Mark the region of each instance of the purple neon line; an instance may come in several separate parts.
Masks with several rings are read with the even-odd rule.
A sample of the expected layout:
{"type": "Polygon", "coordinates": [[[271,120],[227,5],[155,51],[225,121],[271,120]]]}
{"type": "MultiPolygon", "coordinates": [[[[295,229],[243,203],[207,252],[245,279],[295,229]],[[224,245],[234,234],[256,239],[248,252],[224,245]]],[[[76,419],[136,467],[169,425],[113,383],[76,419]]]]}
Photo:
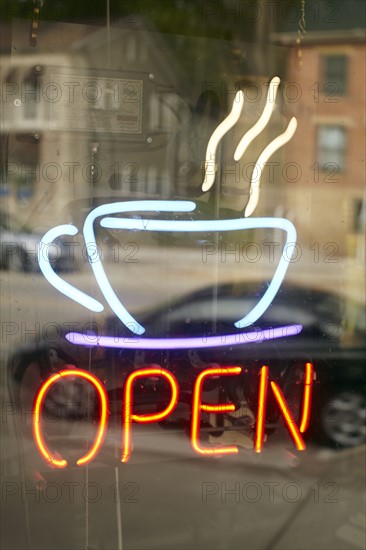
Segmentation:
{"type": "Polygon", "coordinates": [[[262,342],[264,340],[269,340],[297,335],[302,331],[302,324],[296,324],[264,330],[217,336],[189,338],[169,338],[165,339],[153,338],[137,338],[101,336],[72,332],[68,333],[65,337],[70,343],[87,347],[96,346],[111,348],[128,349],[134,348],[155,350],[172,349],[186,349],[215,347],[239,345],[262,342]]]}

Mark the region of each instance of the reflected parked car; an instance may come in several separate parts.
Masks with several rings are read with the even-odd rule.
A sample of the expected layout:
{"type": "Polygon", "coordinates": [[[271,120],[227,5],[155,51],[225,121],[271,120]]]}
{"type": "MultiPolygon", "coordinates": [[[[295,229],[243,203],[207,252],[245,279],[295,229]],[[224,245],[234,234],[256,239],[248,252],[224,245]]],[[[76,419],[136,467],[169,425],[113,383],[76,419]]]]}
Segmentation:
{"type": "MultiPolygon", "coordinates": [[[[202,415],[202,425],[209,435],[219,436],[227,430],[241,430],[253,437],[255,426],[255,415],[258,405],[258,375],[263,364],[269,366],[270,376],[282,389],[295,419],[300,417],[304,378],[304,367],[307,362],[314,364],[315,376],[309,437],[336,447],[350,447],[366,442],[366,407],[365,388],[366,328],[364,307],[329,292],[284,284],[271,304],[255,325],[244,330],[234,327],[234,322],[253,307],[267,287],[258,283],[229,283],[198,290],[178,300],[138,315],[138,321],[145,327],[147,336],[152,339],[187,338],[199,339],[207,344],[184,349],[144,349],[143,337],[133,346],[126,345],[132,338],[131,332],[116,318],[107,318],[103,324],[94,326],[77,323],[73,333],[64,332],[50,342],[44,342],[35,350],[24,350],[13,357],[10,363],[12,393],[16,402],[21,403],[21,388],[26,375],[29,382],[32,371],[39,382],[69,364],[94,372],[105,384],[111,404],[111,414],[119,423],[123,397],[123,385],[127,375],[135,369],[153,364],[169,369],[177,378],[180,388],[180,405],[170,418],[161,423],[165,428],[181,426],[186,429],[189,424],[193,385],[200,371],[212,365],[243,367],[241,376],[208,380],[205,390],[214,402],[223,401],[235,403],[236,411],[233,415],[202,415]],[[80,339],[75,341],[75,329],[80,339]]],[[[170,396],[165,381],[149,379],[136,385],[134,401],[139,411],[162,410],[170,396]]],[[[82,418],[85,405],[82,388],[66,386],[56,390],[53,398],[61,409],[63,417],[82,418]],[[63,397],[58,394],[61,390],[70,394],[63,397]]],[[[275,401],[269,399],[266,416],[267,436],[278,430],[284,423],[275,401]]]]}
{"type": "MultiPolygon", "coordinates": [[[[32,231],[27,225],[22,223],[14,216],[4,212],[0,211],[0,267],[11,271],[36,272],[40,271],[37,256],[39,245],[43,235],[32,231]]],[[[60,237],[53,242],[48,249],[48,257],[54,270],[59,271],[66,271],[75,270],[77,265],[72,256],[72,247],[69,239],[60,237]]]]}

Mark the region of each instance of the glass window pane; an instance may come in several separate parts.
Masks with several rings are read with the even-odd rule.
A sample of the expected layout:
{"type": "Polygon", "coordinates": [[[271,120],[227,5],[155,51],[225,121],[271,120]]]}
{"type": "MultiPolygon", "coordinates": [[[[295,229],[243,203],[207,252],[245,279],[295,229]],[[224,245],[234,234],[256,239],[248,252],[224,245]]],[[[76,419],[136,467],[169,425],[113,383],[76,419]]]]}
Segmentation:
{"type": "Polygon", "coordinates": [[[295,549],[322,550],[364,547],[366,378],[365,213],[365,9],[359,0],[306,1],[300,0],[97,0],[21,0],[1,3],[0,198],[1,407],[0,476],[0,550],[140,550],[295,549]]]}

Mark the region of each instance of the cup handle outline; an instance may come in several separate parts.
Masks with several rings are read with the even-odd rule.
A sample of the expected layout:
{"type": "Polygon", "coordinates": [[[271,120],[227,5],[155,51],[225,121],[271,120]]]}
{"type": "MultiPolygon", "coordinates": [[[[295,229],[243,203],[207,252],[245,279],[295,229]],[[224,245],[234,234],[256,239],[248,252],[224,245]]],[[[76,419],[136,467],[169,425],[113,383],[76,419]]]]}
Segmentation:
{"type": "Polygon", "coordinates": [[[96,300],[69,283],[65,281],[53,270],[49,257],[49,247],[58,236],[65,235],[76,236],[79,231],[76,226],[69,224],[65,224],[53,228],[44,235],[39,244],[37,253],[39,266],[46,279],[60,292],[93,312],[100,312],[104,310],[104,306],[96,300]]]}

